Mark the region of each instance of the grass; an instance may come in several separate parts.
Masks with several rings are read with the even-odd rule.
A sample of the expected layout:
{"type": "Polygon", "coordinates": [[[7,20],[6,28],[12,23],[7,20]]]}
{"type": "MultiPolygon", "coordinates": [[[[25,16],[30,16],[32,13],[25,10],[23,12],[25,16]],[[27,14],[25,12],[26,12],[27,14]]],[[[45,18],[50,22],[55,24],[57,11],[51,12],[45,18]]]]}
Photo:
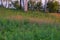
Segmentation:
{"type": "Polygon", "coordinates": [[[43,18],[47,17],[50,18],[54,18],[56,17],[52,16],[48,13],[41,12],[37,11],[38,12],[34,11],[30,11],[26,12],[23,11],[18,9],[19,10],[10,9],[2,8],[1,6],[0,11],[0,16],[4,16],[17,15],[21,15],[25,17],[32,17],[43,18]]]}
{"type": "Polygon", "coordinates": [[[60,40],[60,25],[58,24],[48,24],[44,23],[40,24],[34,23],[30,23],[29,21],[23,20],[22,21],[12,20],[3,19],[2,21],[0,18],[0,40],[60,40]]]}
{"type": "Polygon", "coordinates": [[[55,18],[54,19],[56,18],[54,16],[50,17],[52,16],[48,13],[39,12],[33,11],[35,12],[31,11],[25,12],[21,10],[16,10],[3,8],[0,8],[0,40],[60,40],[60,23],[51,23],[53,24],[49,23],[50,24],[46,23],[43,23],[39,24],[35,22],[34,23],[30,22],[27,20],[26,19],[22,20],[14,20],[6,19],[6,17],[11,16],[17,15],[21,15],[25,17],[30,17],[43,18],[53,18],[51,19],[55,18]]]}

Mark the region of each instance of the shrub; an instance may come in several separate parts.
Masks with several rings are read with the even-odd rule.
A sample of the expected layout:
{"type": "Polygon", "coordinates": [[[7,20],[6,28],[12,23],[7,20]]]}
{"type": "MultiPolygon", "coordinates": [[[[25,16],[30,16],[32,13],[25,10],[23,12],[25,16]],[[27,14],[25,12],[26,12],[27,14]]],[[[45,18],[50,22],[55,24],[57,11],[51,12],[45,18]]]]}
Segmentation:
{"type": "Polygon", "coordinates": [[[59,3],[56,1],[54,2],[52,1],[47,3],[47,7],[50,13],[51,12],[57,12],[59,3]]]}
{"type": "Polygon", "coordinates": [[[34,10],[35,2],[36,1],[32,1],[30,0],[28,3],[28,8],[32,10],[34,10]]]}
{"type": "Polygon", "coordinates": [[[40,10],[41,6],[41,2],[37,2],[37,3],[34,1],[29,1],[28,3],[28,7],[33,10],[40,10]]]}
{"type": "Polygon", "coordinates": [[[18,1],[16,1],[12,4],[18,9],[20,8],[20,4],[19,6],[18,1]]]}
{"type": "Polygon", "coordinates": [[[41,6],[41,2],[36,3],[36,6],[35,6],[37,10],[40,10],[41,6]]]}

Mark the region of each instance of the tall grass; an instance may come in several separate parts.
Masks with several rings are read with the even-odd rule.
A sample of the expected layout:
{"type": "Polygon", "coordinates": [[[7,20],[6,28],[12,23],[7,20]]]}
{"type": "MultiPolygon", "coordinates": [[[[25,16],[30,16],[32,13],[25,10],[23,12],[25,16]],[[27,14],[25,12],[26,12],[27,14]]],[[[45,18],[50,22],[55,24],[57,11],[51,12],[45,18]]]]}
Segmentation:
{"type": "MultiPolygon", "coordinates": [[[[21,15],[27,17],[36,17],[39,18],[37,17],[42,18],[48,17],[49,19],[49,17],[52,18],[50,15],[51,14],[46,14],[42,12],[33,11],[35,12],[31,11],[28,11],[27,13],[21,10],[14,10],[10,9],[0,8],[0,40],[60,40],[60,24],[59,26],[60,23],[51,23],[53,24],[49,23],[50,24],[46,23],[42,23],[38,24],[39,23],[33,23],[26,20],[13,20],[7,19],[5,18],[9,16],[13,15],[11,16],[17,15],[21,15]]],[[[53,15],[53,17],[54,17],[54,16],[53,15]]]]}
{"type": "Polygon", "coordinates": [[[15,20],[1,19],[0,20],[0,40],[60,40],[60,25],[58,24],[52,24],[42,23],[40,24],[36,23],[32,23],[28,21],[24,20],[20,21],[15,20]]]}
{"type": "Polygon", "coordinates": [[[2,17],[14,15],[21,15],[25,17],[32,17],[43,18],[47,18],[45,17],[49,18],[53,18],[51,17],[55,18],[55,17],[50,15],[49,13],[45,13],[40,11],[31,11],[25,12],[19,9],[13,10],[15,9],[10,9],[2,8],[1,6],[0,11],[0,16],[2,17]]]}

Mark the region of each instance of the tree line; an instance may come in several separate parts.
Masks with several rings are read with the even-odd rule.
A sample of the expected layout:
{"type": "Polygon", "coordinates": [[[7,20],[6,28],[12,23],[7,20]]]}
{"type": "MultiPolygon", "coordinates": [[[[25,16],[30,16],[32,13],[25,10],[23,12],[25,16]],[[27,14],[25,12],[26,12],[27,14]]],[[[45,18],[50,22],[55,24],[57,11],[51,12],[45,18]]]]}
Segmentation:
{"type": "MultiPolygon", "coordinates": [[[[32,10],[35,11],[33,10],[39,11],[52,12],[60,12],[60,3],[59,5],[58,1],[48,1],[46,5],[45,4],[44,9],[41,2],[41,1],[36,3],[35,1],[30,1],[32,0],[28,1],[28,5],[27,3],[28,7],[28,10],[32,10]]],[[[15,7],[17,8],[15,9],[21,9],[22,8],[21,4],[21,0],[20,1],[20,5],[18,5],[18,1],[12,2],[11,0],[11,2],[14,6],[15,7]]],[[[1,4],[2,4],[2,0],[1,0],[1,4]]],[[[6,0],[6,1],[7,1],[8,0],[6,0]]]]}
{"type": "Polygon", "coordinates": [[[51,12],[59,12],[60,10],[60,5],[58,1],[48,1],[46,5],[45,4],[44,9],[41,2],[41,1],[36,3],[31,1],[29,1],[28,4],[28,8],[32,10],[37,10],[41,11],[42,9],[42,11],[51,12]]]}

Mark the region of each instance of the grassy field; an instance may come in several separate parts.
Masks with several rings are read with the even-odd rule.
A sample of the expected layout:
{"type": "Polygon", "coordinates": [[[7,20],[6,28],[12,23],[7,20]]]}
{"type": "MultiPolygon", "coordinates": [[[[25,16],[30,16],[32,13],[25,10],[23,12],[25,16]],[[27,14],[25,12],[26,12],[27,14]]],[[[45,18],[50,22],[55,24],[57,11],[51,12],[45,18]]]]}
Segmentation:
{"type": "Polygon", "coordinates": [[[10,9],[2,8],[0,8],[0,13],[1,15],[0,16],[6,16],[17,15],[21,15],[25,17],[35,17],[40,18],[49,17],[47,18],[52,17],[50,18],[55,17],[53,16],[48,13],[41,12],[37,11],[38,12],[34,11],[31,11],[25,12],[21,10],[17,9],[19,10],[10,9]]]}
{"type": "MultiPolygon", "coordinates": [[[[59,18],[56,18],[56,16],[54,16],[48,13],[43,13],[43,12],[36,12],[36,11],[33,12],[33,11],[28,11],[28,12],[25,12],[21,10],[5,9],[5,8],[0,8],[0,40],[60,40],[60,21],[58,21],[59,23],[56,23],[56,20],[60,20],[59,18]],[[27,17],[39,18],[40,20],[41,18],[45,18],[46,19],[46,18],[50,18],[54,20],[54,22],[51,21],[52,23],[45,23],[44,21],[43,23],[31,22],[29,20],[26,19],[27,17]],[[11,16],[18,16],[19,15],[19,18],[20,18],[20,15],[24,17],[24,19],[21,20],[19,19],[19,20],[16,19],[15,21],[15,19],[16,17],[13,17],[13,20],[11,16]],[[11,18],[9,18],[10,16],[11,18]],[[9,19],[8,18],[9,18],[9,19]],[[12,20],[11,19],[12,19],[12,20]]],[[[38,20],[37,21],[38,21],[38,20]]],[[[49,20],[48,20],[49,21],[49,20]]]]}

